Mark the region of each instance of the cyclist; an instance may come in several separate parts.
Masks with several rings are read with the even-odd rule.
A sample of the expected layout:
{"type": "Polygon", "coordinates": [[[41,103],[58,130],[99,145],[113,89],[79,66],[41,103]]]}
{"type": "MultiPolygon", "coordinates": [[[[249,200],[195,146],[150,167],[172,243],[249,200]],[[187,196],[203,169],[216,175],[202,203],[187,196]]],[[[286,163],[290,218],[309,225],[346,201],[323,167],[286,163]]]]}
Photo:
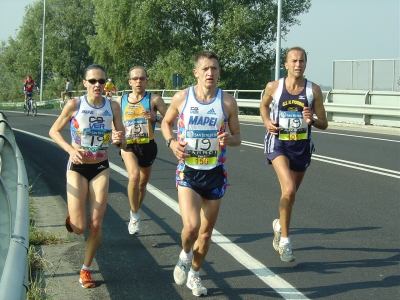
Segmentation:
{"type": "Polygon", "coordinates": [[[73,87],[72,83],[68,80],[70,79],[66,79],[66,84],[65,89],[62,93],[61,91],[61,99],[64,100],[65,95],[68,95],[70,100],[72,98],[72,94],[71,90],[72,92],[73,87]]]}
{"type": "Polygon", "coordinates": [[[112,99],[112,95],[111,92],[112,90],[115,94],[116,92],[116,88],[112,82],[111,78],[109,78],[108,77],[107,82],[104,89],[106,93],[106,95],[105,93],[106,98],[112,99]]]}
{"type": "Polygon", "coordinates": [[[28,94],[32,94],[33,90],[33,89],[35,86],[39,95],[40,93],[39,88],[33,79],[31,75],[27,75],[27,76],[23,84],[23,90],[25,97],[25,105],[28,98],[28,94]]]}

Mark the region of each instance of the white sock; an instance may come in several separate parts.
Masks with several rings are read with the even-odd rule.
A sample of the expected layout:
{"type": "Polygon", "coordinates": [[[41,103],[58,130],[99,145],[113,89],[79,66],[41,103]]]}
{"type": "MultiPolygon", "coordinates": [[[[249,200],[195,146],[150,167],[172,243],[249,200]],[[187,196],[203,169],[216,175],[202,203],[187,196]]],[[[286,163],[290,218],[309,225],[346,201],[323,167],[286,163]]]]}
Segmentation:
{"type": "Polygon", "coordinates": [[[85,270],[89,270],[90,272],[91,268],[92,267],[87,267],[83,264],[81,269],[85,270]]]}
{"type": "Polygon", "coordinates": [[[140,213],[138,210],[138,213],[133,213],[132,209],[130,212],[131,217],[136,220],[140,219],[140,213]]]}
{"type": "Polygon", "coordinates": [[[186,253],[183,249],[181,252],[179,256],[182,260],[191,261],[193,256],[192,248],[189,253],[186,253]]]}
{"type": "Polygon", "coordinates": [[[290,243],[290,237],[281,237],[279,244],[279,246],[283,246],[285,244],[290,243]]]}
{"type": "Polygon", "coordinates": [[[189,273],[189,274],[193,276],[199,276],[199,271],[194,271],[191,267],[189,273]]]}

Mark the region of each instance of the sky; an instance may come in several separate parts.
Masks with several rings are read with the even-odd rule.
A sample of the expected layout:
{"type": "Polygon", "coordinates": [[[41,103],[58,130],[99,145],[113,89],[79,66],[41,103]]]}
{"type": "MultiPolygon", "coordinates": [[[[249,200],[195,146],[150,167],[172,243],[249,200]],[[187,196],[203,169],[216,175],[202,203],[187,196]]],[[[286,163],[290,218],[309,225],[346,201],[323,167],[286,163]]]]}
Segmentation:
{"type": "MultiPolygon", "coordinates": [[[[325,86],[332,86],[333,60],[360,60],[400,58],[400,0],[312,0],[309,12],[298,16],[301,24],[291,27],[289,34],[281,42],[282,47],[300,46],[307,50],[308,60],[305,76],[316,83],[325,86]]],[[[7,40],[9,36],[15,38],[17,30],[22,23],[22,19],[25,13],[25,6],[39,0],[0,0],[0,7],[2,7],[2,16],[0,20],[0,40],[7,40]]]]}

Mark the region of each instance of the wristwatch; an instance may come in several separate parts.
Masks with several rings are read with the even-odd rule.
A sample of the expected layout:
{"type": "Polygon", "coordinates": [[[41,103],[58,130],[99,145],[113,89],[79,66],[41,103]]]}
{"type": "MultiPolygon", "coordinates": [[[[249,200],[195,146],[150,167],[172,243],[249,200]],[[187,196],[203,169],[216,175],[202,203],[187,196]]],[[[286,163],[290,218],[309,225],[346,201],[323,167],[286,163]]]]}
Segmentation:
{"type": "Polygon", "coordinates": [[[161,118],[160,115],[157,114],[155,120],[156,118],[156,122],[159,122],[161,118]]]}
{"type": "Polygon", "coordinates": [[[170,143],[173,142],[171,141],[175,139],[173,138],[169,138],[171,139],[166,140],[166,146],[169,147],[170,147],[170,143]]]}
{"type": "Polygon", "coordinates": [[[315,121],[316,122],[314,118],[312,118],[312,121],[310,125],[314,125],[315,121]]]}

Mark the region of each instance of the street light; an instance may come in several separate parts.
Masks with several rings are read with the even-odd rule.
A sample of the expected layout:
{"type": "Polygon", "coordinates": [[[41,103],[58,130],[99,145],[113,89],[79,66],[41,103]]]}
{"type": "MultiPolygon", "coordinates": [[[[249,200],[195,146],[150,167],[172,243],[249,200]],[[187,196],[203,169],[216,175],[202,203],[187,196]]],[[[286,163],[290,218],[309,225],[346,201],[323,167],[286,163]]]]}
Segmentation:
{"type": "Polygon", "coordinates": [[[43,82],[44,64],[44,54],[45,36],[45,0],[43,0],[43,12],[42,37],[42,46],[41,65],[41,74],[40,93],[40,102],[44,101],[43,100],[43,82]]]}
{"type": "Polygon", "coordinates": [[[280,76],[280,63],[281,43],[281,22],[282,4],[282,0],[278,0],[278,9],[277,24],[277,28],[276,47],[276,56],[275,75],[275,80],[278,80],[280,76]]]}

